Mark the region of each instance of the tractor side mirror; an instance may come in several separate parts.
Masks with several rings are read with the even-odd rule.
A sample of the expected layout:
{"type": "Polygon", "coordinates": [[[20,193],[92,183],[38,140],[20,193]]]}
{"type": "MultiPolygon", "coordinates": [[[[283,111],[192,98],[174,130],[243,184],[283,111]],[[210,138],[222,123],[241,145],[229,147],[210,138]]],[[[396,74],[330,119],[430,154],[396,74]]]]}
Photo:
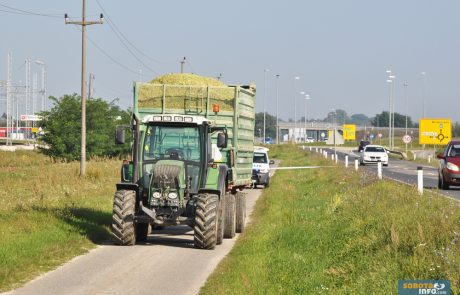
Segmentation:
{"type": "Polygon", "coordinates": [[[217,136],[217,147],[220,148],[226,148],[227,146],[227,140],[228,142],[227,134],[223,132],[219,132],[217,136]]]}
{"type": "Polygon", "coordinates": [[[115,141],[116,144],[124,144],[125,142],[125,129],[123,128],[118,128],[117,126],[116,130],[115,141]]]}

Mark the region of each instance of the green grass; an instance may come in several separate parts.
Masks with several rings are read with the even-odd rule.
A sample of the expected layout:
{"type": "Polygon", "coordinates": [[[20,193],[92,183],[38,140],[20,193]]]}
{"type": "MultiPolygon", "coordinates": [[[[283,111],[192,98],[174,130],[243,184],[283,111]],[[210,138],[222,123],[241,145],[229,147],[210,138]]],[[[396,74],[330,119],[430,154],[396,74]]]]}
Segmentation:
{"type": "MultiPolygon", "coordinates": [[[[415,188],[387,181],[378,181],[375,176],[339,167],[331,169],[301,170],[279,170],[273,178],[269,189],[264,190],[256,205],[251,226],[241,236],[228,256],[222,261],[201,290],[201,294],[319,294],[323,292],[331,294],[397,294],[398,279],[448,279],[452,283],[454,294],[459,293],[460,279],[460,210],[457,203],[430,193],[419,196],[415,188]]],[[[282,160],[282,166],[330,164],[327,160],[315,154],[305,153],[288,145],[270,148],[271,157],[282,160]]]]}
{"type": "Polygon", "coordinates": [[[114,160],[97,160],[89,162],[87,168],[87,177],[79,178],[79,163],[65,163],[55,162],[35,152],[0,152],[0,201],[1,205],[0,210],[0,292],[19,286],[37,275],[52,269],[73,257],[86,252],[97,244],[108,239],[111,219],[112,199],[119,173],[120,161],[114,160]]]}

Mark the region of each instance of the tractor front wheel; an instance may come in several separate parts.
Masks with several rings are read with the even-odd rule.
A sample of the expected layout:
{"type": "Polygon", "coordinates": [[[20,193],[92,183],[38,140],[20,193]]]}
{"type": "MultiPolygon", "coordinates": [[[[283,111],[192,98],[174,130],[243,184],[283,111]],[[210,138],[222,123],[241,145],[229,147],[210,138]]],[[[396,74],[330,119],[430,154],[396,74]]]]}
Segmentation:
{"type": "Polygon", "coordinates": [[[127,190],[120,190],[115,193],[113,204],[112,227],[112,236],[115,244],[120,245],[134,245],[136,240],[136,231],[134,223],[135,205],[136,195],[135,191],[127,190]]]}

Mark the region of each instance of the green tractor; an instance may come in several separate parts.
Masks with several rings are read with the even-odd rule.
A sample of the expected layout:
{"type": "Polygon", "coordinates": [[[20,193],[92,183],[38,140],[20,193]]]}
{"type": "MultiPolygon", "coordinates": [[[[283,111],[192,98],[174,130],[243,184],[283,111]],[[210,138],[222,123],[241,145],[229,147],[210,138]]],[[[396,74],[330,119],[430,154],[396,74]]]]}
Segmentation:
{"type": "MultiPolygon", "coordinates": [[[[152,230],[167,226],[188,225],[194,229],[194,244],[196,248],[213,249],[225,238],[233,238],[235,233],[244,231],[245,215],[245,195],[242,190],[251,185],[254,118],[255,91],[252,87],[235,86],[215,87],[166,85],[162,84],[134,83],[134,108],[130,128],[132,132],[132,152],[130,161],[124,160],[121,171],[121,180],[118,184],[113,203],[112,235],[116,245],[133,245],[137,242],[145,241],[152,230]],[[228,97],[229,90],[233,95],[228,97]]],[[[125,143],[125,128],[119,126],[116,133],[116,142],[120,144],[125,143]]]]}

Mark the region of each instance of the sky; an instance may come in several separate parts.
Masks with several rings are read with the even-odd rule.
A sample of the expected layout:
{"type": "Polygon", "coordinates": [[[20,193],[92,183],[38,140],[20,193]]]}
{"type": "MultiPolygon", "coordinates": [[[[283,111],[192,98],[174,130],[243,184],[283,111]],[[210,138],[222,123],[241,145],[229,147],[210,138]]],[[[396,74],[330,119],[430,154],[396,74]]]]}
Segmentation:
{"type": "MultiPolygon", "coordinates": [[[[104,13],[105,24],[88,26],[87,71],[95,76],[93,83],[93,96],[111,101],[118,97],[121,108],[128,108],[132,103],[132,81],[148,81],[159,75],[180,71],[180,60],[186,56],[185,71],[215,77],[221,74],[225,83],[232,85],[257,83],[257,110],[276,115],[276,75],[280,75],[278,82],[279,117],[286,120],[296,115],[298,119],[307,113],[307,118],[324,118],[332,109],[344,109],[349,115],[361,113],[371,116],[388,110],[390,89],[386,71],[390,69],[395,77],[393,94],[396,112],[409,115],[416,120],[422,117],[424,104],[426,117],[460,119],[460,7],[459,0],[395,0],[379,1],[359,0],[275,1],[269,0],[199,1],[155,1],[87,0],[87,15],[90,20],[97,20],[100,13],[104,13]],[[307,105],[302,91],[310,95],[307,105]]],[[[0,41],[0,80],[7,79],[7,53],[13,54],[13,81],[23,84],[25,80],[25,58],[46,62],[48,94],[58,97],[66,94],[80,93],[81,73],[81,33],[76,26],[64,23],[64,12],[73,20],[81,18],[82,0],[46,0],[36,1],[14,0],[0,0],[0,25],[2,33],[0,41]]],[[[33,63],[31,71],[40,73],[41,67],[33,63]]],[[[6,109],[3,99],[0,103],[0,113],[6,109]]]]}

